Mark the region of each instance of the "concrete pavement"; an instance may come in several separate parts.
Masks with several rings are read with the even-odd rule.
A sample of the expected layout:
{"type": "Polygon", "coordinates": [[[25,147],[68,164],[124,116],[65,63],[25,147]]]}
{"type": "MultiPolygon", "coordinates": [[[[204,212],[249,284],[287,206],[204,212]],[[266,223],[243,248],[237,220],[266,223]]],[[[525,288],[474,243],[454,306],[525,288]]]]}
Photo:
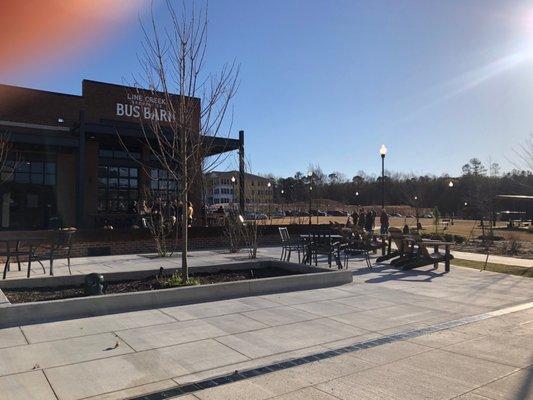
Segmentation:
{"type": "MultiPolygon", "coordinates": [[[[7,400],[17,399],[123,399],[171,389],[184,384],[276,362],[321,352],[390,335],[532,301],[533,280],[457,267],[447,274],[429,267],[403,272],[382,265],[369,270],[362,263],[352,262],[355,283],[338,287],[277,294],[18,327],[0,330],[0,398],[7,400]]],[[[533,399],[533,308],[529,307],[469,324],[377,346],[207,389],[195,391],[178,398],[185,400],[230,399],[278,399],[282,400],[315,399],[533,399]]],[[[102,267],[108,268],[112,261],[118,269],[135,267],[137,258],[124,256],[124,266],[117,260],[107,260],[102,267]]],[[[277,249],[263,250],[263,256],[276,255],[277,249]]],[[[152,266],[152,260],[142,262],[152,266]]]]}

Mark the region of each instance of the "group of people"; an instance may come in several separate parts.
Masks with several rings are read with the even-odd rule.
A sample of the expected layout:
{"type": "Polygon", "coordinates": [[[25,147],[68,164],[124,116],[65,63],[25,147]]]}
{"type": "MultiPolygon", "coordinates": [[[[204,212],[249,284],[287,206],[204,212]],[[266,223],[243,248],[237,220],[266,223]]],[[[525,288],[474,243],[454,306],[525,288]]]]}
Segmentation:
{"type": "MultiPolygon", "coordinates": [[[[360,211],[354,210],[352,214],[348,217],[347,226],[355,226],[359,227],[369,233],[373,232],[375,226],[375,222],[377,214],[373,209],[366,211],[362,208],[358,210],[360,211]]],[[[388,233],[389,223],[389,217],[385,209],[382,209],[380,216],[380,231],[382,235],[388,233]]]]}
{"type": "Polygon", "coordinates": [[[183,202],[176,200],[163,200],[160,196],[150,201],[144,200],[133,202],[130,209],[130,213],[139,215],[141,221],[148,216],[158,216],[168,220],[174,225],[183,223],[184,209],[186,209],[186,220],[189,227],[193,223],[194,210],[193,205],[190,201],[187,203],[187,207],[184,207],[183,202]]]}

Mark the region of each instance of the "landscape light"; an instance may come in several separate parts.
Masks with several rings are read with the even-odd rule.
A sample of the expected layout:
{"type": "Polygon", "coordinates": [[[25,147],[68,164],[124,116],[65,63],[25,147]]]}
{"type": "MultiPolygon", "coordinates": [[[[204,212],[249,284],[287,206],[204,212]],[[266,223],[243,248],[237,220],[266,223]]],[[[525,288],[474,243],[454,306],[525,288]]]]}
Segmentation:
{"type": "Polygon", "coordinates": [[[234,183],[236,182],[236,179],[233,175],[231,178],[231,182],[234,183]]]}
{"type": "Polygon", "coordinates": [[[453,181],[450,181],[448,185],[451,189],[454,185],[453,181]]]}
{"type": "Polygon", "coordinates": [[[357,190],[355,194],[357,197],[359,194],[359,192],[357,190]]]}

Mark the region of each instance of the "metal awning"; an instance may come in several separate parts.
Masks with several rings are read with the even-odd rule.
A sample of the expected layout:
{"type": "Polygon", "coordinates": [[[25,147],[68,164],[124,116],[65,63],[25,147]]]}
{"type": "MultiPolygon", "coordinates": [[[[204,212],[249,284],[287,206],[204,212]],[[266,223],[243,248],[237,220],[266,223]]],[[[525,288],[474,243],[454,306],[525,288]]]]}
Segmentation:
{"type": "MultiPolygon", "coordinates": [[[[113,137],[117,134],[124,138],[133,138],[146,140],[145,134],[139,126],[138,124],[124,123],[116,123],[105,121],[107,122],[101,124],[89,123],[85,123],[84,127],[86,134],[90,137],[91,135],[113,137]]],[[[236,150],[239,150],[239,139],[234,139],[221,137],[207,136],[202,136],[202,142],[207,148],[206,156],[210,156],[236,150]]]]}

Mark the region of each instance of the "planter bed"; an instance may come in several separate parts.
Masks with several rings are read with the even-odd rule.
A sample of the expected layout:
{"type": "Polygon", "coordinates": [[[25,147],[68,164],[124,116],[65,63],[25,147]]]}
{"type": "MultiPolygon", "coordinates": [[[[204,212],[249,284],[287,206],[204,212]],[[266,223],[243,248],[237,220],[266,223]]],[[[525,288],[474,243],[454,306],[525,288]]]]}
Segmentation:
{"type": "MultiPolygon", "coordinates": [[[[84,285],[72,285],[70,286],[60,286],[40,288],[25,288],[3,289],[4,294],[12,304],[65,299],[70,298],[85,297],[89,295],[85,293],[84,285]]],[[[247,280],[290,275],[301,274],[301,272],[272,267],[243,270],[222,270],[215,272],[211,272],[193,273],[191,277],[197,279],[201,285],[247,280]]],[[[146,278],[131,280],[122,280],[109,282],[106,287],[105,294],[111,294],[168,289],[170,287],[164,285],[157,275],[153,275],[146,278]]]]}
{"type": "MultiPolygon", "coordinates": [[[[15,304],[8,304],[0,308],[0,328],[125,312],[174,306],[243,297],[335,286],[352,282],[353,278],[352,271],[320,268],[299,264],[268,260],[251,260],[243,262],[190,268],[190,274],[200,279],[201,285],[166,288],[155,288],[154,277],[158,274],[156,269],[101,274],[108,283],[108,295],[86,296],[81,286],[84,281],[84,275],[48,277],[2,281],[0,287],[0,295],[2,290],[14,301],[31,301],[15,304]],[[57,300],[45,300],[49,295],[57,300]]],[[[176,269],[167,269],[164,274],[172,274],[176,269]]]]}

